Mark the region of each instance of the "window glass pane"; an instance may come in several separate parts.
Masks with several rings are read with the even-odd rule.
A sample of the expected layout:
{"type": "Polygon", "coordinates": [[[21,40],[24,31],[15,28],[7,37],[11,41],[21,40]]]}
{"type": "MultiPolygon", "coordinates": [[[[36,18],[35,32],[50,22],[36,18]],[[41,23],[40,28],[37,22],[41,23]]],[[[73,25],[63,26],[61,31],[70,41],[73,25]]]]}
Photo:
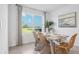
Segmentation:
{"type": "Polygon", "coordinates": [[[32,16],[30,15],[24,15],[26,16],[22,16],[22,22],[21,20],[22,24],[22,31],[25,32],[32,32],[32,16]]]}
{"type": "Polygon", "coordinates": [[[42,29],[42,16],[34,16],[34,28],[40,30],[42,29]]]}

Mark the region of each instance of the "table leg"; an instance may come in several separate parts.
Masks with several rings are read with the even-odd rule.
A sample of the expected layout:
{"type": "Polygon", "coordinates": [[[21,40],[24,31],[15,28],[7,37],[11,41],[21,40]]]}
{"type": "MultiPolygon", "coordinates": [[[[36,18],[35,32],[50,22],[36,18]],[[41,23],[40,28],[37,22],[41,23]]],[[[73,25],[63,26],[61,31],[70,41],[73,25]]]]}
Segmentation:
{"type": "Polygon", "coordinates": [[[50,41],[51,53],[52,55],[54,53],[55,55],[55,44],[51,39],[50,41]]]}
{"type": "Polygon", "coordinates": [[[53,41],[54,49],[54,55],[55,53],[55,43],[53,41]]]}

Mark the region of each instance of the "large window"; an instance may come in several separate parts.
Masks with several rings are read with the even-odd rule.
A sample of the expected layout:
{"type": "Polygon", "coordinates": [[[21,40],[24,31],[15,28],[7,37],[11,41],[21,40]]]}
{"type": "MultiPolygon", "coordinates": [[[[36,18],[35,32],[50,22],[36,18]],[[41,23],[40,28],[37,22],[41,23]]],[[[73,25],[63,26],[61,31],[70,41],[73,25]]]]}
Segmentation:
{"type": "Polygon", "coordinates": [[[29,15],[22,15],[22,21],[21,19],[22,23],[22,32],[31,32],[35,29],[36,30],[42,31],[42,16],[36,15],[31,15],[27,14],[29,15]]]}

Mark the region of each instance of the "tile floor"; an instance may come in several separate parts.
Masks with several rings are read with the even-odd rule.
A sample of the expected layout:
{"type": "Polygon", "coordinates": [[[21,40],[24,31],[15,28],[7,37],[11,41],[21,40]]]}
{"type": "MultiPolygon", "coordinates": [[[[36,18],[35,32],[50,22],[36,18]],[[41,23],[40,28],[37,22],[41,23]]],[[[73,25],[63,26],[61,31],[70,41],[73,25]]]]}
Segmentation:
{"type": "MultiPolygon", "coordinates": [[[[11,47],[9,50],[9,54],[38,54],[38,52],[35,52],[34,49],[34,43],[30,43],[28,44],[27,44],[20,46],[11,47]]],[[[73,47],[71,50],[70,54],[79,54],[79,47],[73,47]]]]}

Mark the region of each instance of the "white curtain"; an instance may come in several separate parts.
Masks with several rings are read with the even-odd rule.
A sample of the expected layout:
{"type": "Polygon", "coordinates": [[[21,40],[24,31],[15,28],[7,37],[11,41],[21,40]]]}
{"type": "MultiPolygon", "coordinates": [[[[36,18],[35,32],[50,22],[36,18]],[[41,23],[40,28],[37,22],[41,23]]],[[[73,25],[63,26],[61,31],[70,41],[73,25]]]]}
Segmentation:
{"type": "Polygon", "coordinates": [[[22,45],[22,33],[21,26],[21,22],[22,10],[22,6],[18,5],[17,4],[18,12],[18,45],[22,45]]]}

